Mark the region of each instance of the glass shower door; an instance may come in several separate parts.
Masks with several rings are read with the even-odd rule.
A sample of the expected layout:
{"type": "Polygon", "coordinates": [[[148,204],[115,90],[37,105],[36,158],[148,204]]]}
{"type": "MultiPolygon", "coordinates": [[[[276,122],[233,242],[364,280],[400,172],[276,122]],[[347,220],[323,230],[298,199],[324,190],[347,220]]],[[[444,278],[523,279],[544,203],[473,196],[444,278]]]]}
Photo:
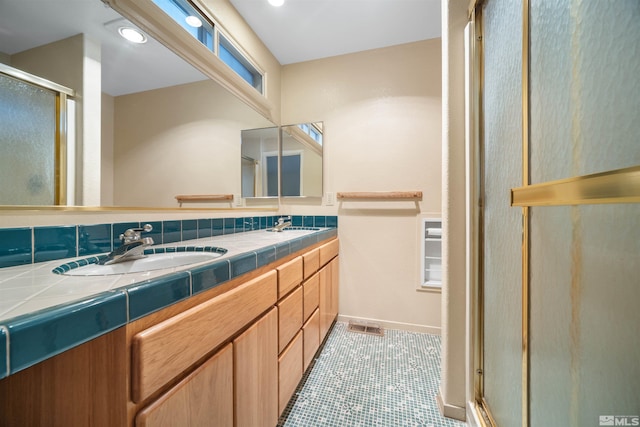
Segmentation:
{"type": "Polygon", "coordinates": [[[477,397],[489,423],[500,426],[565,426],[640,425],[640,201],[640,78],[640,4],[637,0],[599,1],[563,0],[485,0],[476,2],[475,22],[481,42],[480,151],[482,169],[480,229],[481,238],[479,303],[481,334],[477,397]]]}
{"type": "Polygon", "coordinates": [[[0,73],[0,183],[0,205],[54,205],[55,192],[56,116],[56,93],[0,73]]]}
{"type": "Polygon", "coordinates": [[[522,185],[522,147],[521,143],[522,129],[521,110],[522,102],[521,85],[522,53],[521,37],[522,19],[522,5],[511,0],[490,0],[483,5],[484,81],[484,93],[482,109],[484,113],[484,195],[483,199],[484,231],[483,253],[484,257],[483,277],[484,303],[481,308],[484,321],[483,374],[483,397],[496,423],[501,426],[515,426],[521,423],[521,402],[522,352],[521,323],[522,319],[521,266],[522,222],[520,210],[510,207],[510,189],[522,185]]]}
{"type": "Polygon", "coordinates": [[[624,172],[640,164],[640,119],[640,50],[640,3],[634,0],[623,0],[611,2],[530,0],[530,104],[531,184],[541,184],[571,177],[584,177],[596,173],[612,176],[614,171],[624,170],[603,192],[603,204],[593,204],[588,200],[567,202],[547,200],[555,206],[531,207],[530,307],[530,426],[562,425],[571,426],[630,425],[640,424],[640,252],[640,204],[627,202],[617,196],[620,187],[628,186],[630,175],[624,172]]]}

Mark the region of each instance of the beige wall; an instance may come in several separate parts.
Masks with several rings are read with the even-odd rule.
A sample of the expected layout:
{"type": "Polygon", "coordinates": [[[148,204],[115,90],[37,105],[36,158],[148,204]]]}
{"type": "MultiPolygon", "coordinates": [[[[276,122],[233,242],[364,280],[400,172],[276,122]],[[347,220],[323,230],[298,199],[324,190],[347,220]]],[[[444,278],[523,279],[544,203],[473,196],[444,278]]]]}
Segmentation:
{"type": "Polygon", "coordinates": [[[121,96],[115,98],[114,165],[114,204],[121,206],[151,206],[178,207],[175,196],[181,194],[239,194],[241,173],[241,130],[270,126],[269,122],[219,86],[209,81],[193,83],[121,96]]]}
{"type": "Polygon", "coordinates": [[[440,217],[441,208],[441,39],[420,42],[284,66],[282,73],[282,123],[324,121],[324,192],[422,190],[425,197],[419,202],[364,202],[346,201],[329,207],[319,199],[300,202],[285,200],[283,210],[295,214],[318,213],[339,215],[339,235],[341,240],[340,315],[350,317],[374,319],[437,332],[440,326],[440,294],[415,291],[419,281],[419,256],[418,225],[421,216],[440,217]]]}

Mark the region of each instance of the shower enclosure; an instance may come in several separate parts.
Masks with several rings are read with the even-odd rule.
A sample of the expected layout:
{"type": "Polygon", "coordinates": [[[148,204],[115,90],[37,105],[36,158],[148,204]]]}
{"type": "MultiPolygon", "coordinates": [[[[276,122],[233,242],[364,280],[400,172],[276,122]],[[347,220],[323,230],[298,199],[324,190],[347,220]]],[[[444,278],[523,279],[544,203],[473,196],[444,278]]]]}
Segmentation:
{"type": "Polygon", "coordinates": [[[473,66],[478,103],[477,137],[479,196],[477,299],[478,342],[475,360],[475,399],[487,425],[512,426],[573,426],[632,425],[640,421],[640,309],[640,203],[640,152],[638,148],[640,99],[640,3],[633,0],[609,2],[569,0],[488,0],[475,2],[472,12],[473,66]]]}

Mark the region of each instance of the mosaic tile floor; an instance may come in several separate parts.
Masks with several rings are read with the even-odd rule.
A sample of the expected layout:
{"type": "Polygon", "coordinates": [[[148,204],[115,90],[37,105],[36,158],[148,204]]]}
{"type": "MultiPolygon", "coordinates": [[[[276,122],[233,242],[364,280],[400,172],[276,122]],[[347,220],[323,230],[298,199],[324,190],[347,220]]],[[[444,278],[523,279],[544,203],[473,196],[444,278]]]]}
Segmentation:
{"type": "Polygon", "coordinates": [[[363,427],[367,426],[402,427],[416,426],[439,427],[458,427],[466,424],[441,417],[435,400],[440,380],[440,336],[402,331],[386,330],[383,337],[347,331],[347,323],[335,323],[322,350],[283,413],[278,425],[282,427],[314,427],[319,426],[342,427],[363,427]]]}

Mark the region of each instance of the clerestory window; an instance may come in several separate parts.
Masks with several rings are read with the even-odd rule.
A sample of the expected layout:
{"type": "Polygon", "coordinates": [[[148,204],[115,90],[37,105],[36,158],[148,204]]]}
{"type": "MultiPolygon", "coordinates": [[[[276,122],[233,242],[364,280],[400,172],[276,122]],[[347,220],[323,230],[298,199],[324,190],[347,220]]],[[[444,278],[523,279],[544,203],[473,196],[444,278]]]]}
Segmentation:
{"type": "Polygon", "coordinates": [[[251,62],[246,55],[225,36],[218,31],[214,23],[210,20],[188,0],[153,0],[164,12],[208,49],[260,93],[264,95],[263,73],[258,70],[251,62]]]}

